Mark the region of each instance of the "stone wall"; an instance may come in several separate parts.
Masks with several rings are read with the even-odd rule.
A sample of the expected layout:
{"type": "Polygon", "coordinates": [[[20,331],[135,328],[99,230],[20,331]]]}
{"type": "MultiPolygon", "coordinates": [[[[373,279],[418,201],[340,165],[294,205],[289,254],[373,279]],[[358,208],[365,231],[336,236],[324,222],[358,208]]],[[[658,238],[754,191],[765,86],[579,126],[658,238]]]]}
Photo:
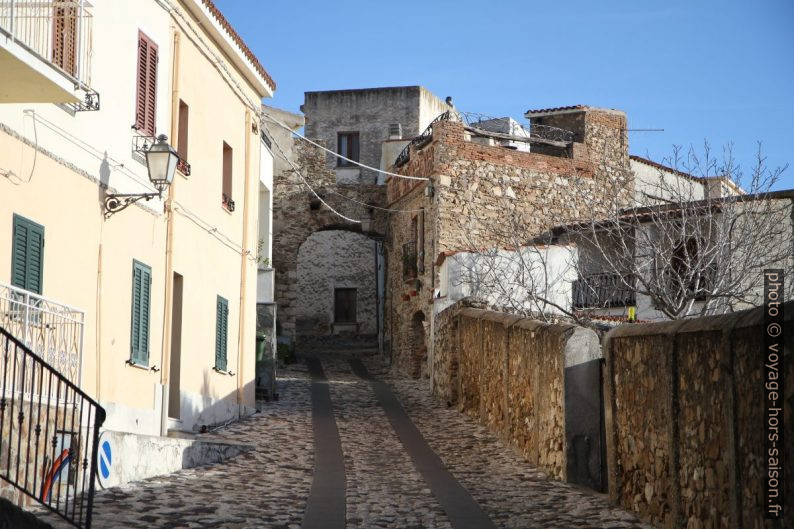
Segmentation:
{"type": "MultiPolygon", "coordinates": [[[[302,109],[306,117],[306,133],[309,137],[322,139],[329,148],[336,150],[337,132],[359,132],[360,162],[371,167],[380,167],[382,141],[389,138],[388,128],[390,124],[401,124],[404,138],[416,137],[432,119],[447,109],[447,105],[421,86],[406,86],[369,89],[307,92],[302,109]]],[[[359,182],[374,185],[378,180],[378,173],[362,168],[359,182]]],[[[327,168],[334,169],[337,165],[337,158],[328,153],[326,157],[327,168]]]]}
{"type": "MultiPolygon", "coordinates": [[[[364,204],[381,205],[385,204],[385,187],[375,185],[341,185],[336,183],[334,172],[326,167],[325,152],[304,142],[295,141],[291,148],[295,155],[294,162],[311,185],[334,209],[353,219],[373,218],[366,232],[361,224],[346,222],[317,200],[293,169],[286,169],[274,175],[273,224],[273,266],[276,270],[275,289],[275,300],[278,305],[278,320],[281,333],[296,337],[296,319],[301,315],[298,308],[299,292],[298,257],[301,246],[313,233],[327,229],[345,230],[377,237],[386,232],[386,216],[378,210],[369,211],[365,205],[354,203],[337,195],[342,195],[364,204]]],[[[354,248],[360,244],[355,241],[354,248]]]]}
{"type": "Polygon", "coordinates": [[[296,321],[298,332],[302,335],[327,335],[339,332],[340,328],[334,328],[334,292],[336,288],[356,288],[356,333],[372,335],[377,334],[376,306],[375,241],[364,235],[347,231],[332,230],[312,233],[300,247],[298,259],[298,297],[296,301],[296,321]]]}
{"type": "MultiPolygon", "coordinates": [[[[472,142],[462,123],[454,121],[439,121],[433,125],[431,142],[419,149],[411,147],[409,161],[399,168],[401,175],[427,177],[429,181],[393,177],[388,180],[388,199],[391,208],[410,211],[425,209],[425,253],[429,256],[417,298],[401,301],[407,289],[396,277],[401,277],[401,245],[410,240],[412,216],[408,213],[390,215],[388,244],[390,284],[387,290],[388,304],[392,311],[389,330],[394,364],[412,374],[429,370],[429,365],[415,366],[416,356],[403,337],[413,314],[422,310],[429,317],[432,313],[432,298],[438,279],[433,263],[440,254],[476,248],[512,248],[528,242],[550,228],[592,213],[584,196],[622,196],[629,205],[634,194],[625,135],[625,115],[619,112],[591,109],[581,116],[581,140],[571,158],[514,150],[472,142]],[[590,157],[596,151],[599,157],[590,157]]],[[[441,325],[432,323],[433,332],[440,332],[441,325]]],[[[432,346],[427,357],[432,364],[434,360],[432,346]]]]}
{"type": "MultiPolygon", "coordinates": [[[[763,309],[685,321],[622,326],[608,333],[604,347],[607,373],[605,381],[607,441],[611,499],[657,525],[666,528],[765,528],[762,474],[765,458],[763,437],[764,389],[762,384],[764,361],[761,346],[763,334],[763,309]]],[[[794,344],[790,332],[786,338],[783,362],[786,393],[784,438],[793,439],[794,387],[794,344]]],[[[794,509],[794,443],[785,444],[785,492],[787,517],[794,509]]],[[[787,325],[794,321],[794,301],[785,305],[787,325]]]]}
{"type": "Polygon", "coordinates": [[[530,462],[558,479],[567,480],[567,448],[564,400],[564,383],[565,367],[598,358],[598,339],[593,331],[571,325],[548,324],[490,311],[456,305],[442,312],[436,322],[440,326],[435,334],[433,388],[435,395],[477,419],[511,444],[530,462]]]}

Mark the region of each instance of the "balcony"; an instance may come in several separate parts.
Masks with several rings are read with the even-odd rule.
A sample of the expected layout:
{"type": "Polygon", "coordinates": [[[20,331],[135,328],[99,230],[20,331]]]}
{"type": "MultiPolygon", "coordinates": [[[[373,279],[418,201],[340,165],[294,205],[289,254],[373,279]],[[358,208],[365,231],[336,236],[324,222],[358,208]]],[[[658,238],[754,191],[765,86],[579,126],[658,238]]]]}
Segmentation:
{"type": "Polygon", "coordinates": [[[616,274],[607,274],[592,274],[574,281],[572,290],[573,298],[573,307],[578,309],[587,308],[603,308],[632,306],[636,304],[635,289],[625,288],[624,279],[630,284],[634,284],[633,279],[627,276],[622,277],[616,274]]]}
{"type": "Polygon", "coordinates": [[[0,0],[0,71],[4,72],[0,79],[0,103],[60,103],[73,105],[75,110],[97,110],[99,103],[98,94],[91,89],[92,17],[84,0],[0,0]]]}
{"type": "Polygon", "coordinates": [[[81,381],[84,320],[85,316],[83,311],[16,287],[0,283],[0,327],[4,328],[69,381],[79,387],[81,381]]]}

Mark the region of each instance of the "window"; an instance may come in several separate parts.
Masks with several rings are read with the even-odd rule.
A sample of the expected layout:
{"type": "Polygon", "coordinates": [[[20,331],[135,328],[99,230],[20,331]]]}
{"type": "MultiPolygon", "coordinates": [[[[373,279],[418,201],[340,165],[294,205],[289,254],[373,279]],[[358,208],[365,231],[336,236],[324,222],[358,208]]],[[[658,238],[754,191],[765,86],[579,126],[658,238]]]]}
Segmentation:
{"type": "MultiPolygon", "coordinates": [[[[359,161],[359,132],[346,132],[344,133],[338,133],[338,147],[337,151],[340,155],[355,161],[359,161]]],[[[338,165],[340,167],[352,166],[353,164],[346,160],[337,157],[338,165]]]]}
{"type": "Polygon", "coordinates": [[[218,295],[216,306],[216,329],[215,352],[215,369],[221,371],[226,371],[227,367],[227,352],[228,330],[228,301],[224,298],[218,295]]]}
{"type": "Polygon", "coordinates": [[[229,211],[234,211],[234,202],[232,199],[232,187],[233,181],[232,177],[233,173],[233,149],[225,142],[223,142],[223,171],[222,194],[222,206],[229,211]]]}
{"type": "Polygon", "coordinates": [[[357,289],[353,288],[336,288],[334,291],[334,323],[356,323],[356,309],[357,289]]]}
{"type": "Polygon", "coordinates": [[[155,136],[156,97],[158,52],[157,45],[143,33],[139,32],[136,84],[136,107],[135,128],[144,135],[155,136]]]}
{"type": "Polygon", "coordinates": [[[188,133],[189,111],[189,107],[181,99],[179,102],[178,129],[177,148],[177,154],[184,160],[188,160],[188,133]]]}
{"type": "Polygon", "coordinates": [[[149,360],[150,309],[151,289],[151,268],[143,263],[133,260],[132,292],[131,339],[131,362],[137,365],[148,366],[149,360]]]}
{"type": "Polygon", "coordinates": [[[52,62],[70,75],[75,76],[76,74],[77,32],[78,14],[76,6],[67,6],[65,2],[56,3],[53,6],[53,29],[52,62]]]}
{"type": "Polygon", "coordinates": [[[42,292],[43,257],[44,243],[44,227],[30,220],[18,215],[13,215],[12,269],[12,285],[38,294],[42,292]]]}

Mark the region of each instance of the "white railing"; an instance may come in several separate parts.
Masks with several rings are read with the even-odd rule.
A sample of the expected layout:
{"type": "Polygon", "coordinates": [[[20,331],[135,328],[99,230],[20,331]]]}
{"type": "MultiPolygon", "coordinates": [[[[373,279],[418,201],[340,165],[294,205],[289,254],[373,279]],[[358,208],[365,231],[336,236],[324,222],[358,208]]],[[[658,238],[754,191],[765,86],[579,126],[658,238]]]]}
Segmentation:
{"type": "Polygon", "coordinates": [[[0,326],[23,343],[72,383],[81,388],[82,356],[85,313],[83,311],[16,287],[0,283],[0,326]]]}
{"type": "Polygon", "coordinates": [[[0,34],[5,33],[16,42],[50,63],[75,80],[80,88],[87,89],[91,84],[92,28],[92,17],[83,0],[0,0],[0,34]]]}

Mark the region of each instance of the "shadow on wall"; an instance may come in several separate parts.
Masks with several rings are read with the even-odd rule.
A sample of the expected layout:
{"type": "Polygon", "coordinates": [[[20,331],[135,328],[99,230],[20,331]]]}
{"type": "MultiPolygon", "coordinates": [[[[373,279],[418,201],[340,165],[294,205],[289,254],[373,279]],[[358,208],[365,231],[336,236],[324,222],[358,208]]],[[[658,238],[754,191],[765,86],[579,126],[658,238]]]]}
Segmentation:
{"type": "MultiPolygon", "coordinates": [[[[206,370],[203,375],[203,380],[200,393],[192,393],[184,390],[180,391],[180,418],[182,422],[182,430],[188,432],[200,432],[204,429],[211,429],[215,426],[253,414],[256,410],[254,401],[251,406],[244,404],[238,404],[236,390],[221,397],[215,397],[212,391],[211,377],[218,377],[218,379],[225,377],[236,380],[237,374],[233,375],[206,370]]],[[[245,384],[241,391],[243,396],[254,393],[255,381],[250,382],[245,384]]]]}
{"type": "Polygon", "coordinates": [[[98,201],[100,212],[100,214],[104,214],[104,203],[108,190],[109,180],[111,172],[110,165],[108,161],[108,154],[105,150],[104,155],[99,167],[100,184],[97,188],[98,192],[98,201]]]}

